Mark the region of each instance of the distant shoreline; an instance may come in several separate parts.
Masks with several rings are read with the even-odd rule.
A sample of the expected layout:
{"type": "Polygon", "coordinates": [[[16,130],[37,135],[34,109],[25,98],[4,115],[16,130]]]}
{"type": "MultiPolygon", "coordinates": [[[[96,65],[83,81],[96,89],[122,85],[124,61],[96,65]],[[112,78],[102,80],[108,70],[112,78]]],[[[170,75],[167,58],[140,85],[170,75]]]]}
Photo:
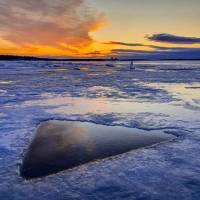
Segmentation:
{"type": "Polygon", "coordinates": [[[22,56],[4,55],[0,55],[0,61],[133,61],[131,60],[136,61],[196,61],[200,60],[200,58],[198,59],[118,59],[106,58],[108,59],[100,58],[93,58],[95,59],[87,58],[51,58],[43,57],[43,58],[31,56],[22,56]]]}

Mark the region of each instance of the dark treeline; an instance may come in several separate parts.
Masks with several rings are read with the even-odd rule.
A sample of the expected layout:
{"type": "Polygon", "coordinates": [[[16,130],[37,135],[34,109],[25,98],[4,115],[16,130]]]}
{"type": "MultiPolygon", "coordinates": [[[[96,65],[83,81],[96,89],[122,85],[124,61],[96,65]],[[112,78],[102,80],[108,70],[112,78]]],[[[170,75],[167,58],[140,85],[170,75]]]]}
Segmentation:
{"type": "Polygon", "coordinates": [[[42,57],[26,56],[21,56],[5,55],[0,55],[0,60],[15,61],[17,60],[21,61],[19,60],[30,61],[101,61],[114,60],[112,59],[107,59],[97,58],[99,59],[95,58],[94,59],[88,58],[52,58],[42,57]]]}
{"type": "Polygon", "coordinates": [[[17,60],[34,60],[32,61],[37,60],[52,60],[47,58],[42,58],[30,56],[20,56],[6,55],[0,55],[0,60],[11,60],[12,62],[12,60],[16,61],[17,60]]]}

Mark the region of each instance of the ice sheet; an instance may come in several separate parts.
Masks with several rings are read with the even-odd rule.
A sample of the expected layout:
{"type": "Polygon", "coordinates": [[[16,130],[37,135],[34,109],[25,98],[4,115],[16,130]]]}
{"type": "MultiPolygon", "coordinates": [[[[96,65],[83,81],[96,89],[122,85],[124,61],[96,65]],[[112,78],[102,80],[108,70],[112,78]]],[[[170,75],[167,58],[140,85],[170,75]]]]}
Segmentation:
{"type": "Polygon", "coordinates": [[[17,62],[0,62],[0,195],[0,199],[93,199],[188,199],[198,199],[200,195],[200,160],[199,156],[200,150],[200,137],[199,133],[200,127],[199,97],[200,79],[200,61],[174,61],[140,62],[134,63],[137,68],[133,71],[129,71],[129,62],[112,62],[113,68],[107,66],[108,62],[73,63],[63,62],[33,62],[19,61],[17,62]],[[19,177],[19,165],[23,157],[23,153],[33,136],[35,129],[40,122],[49,119],[76,120],[108,125],[117,125],[148,130],[161,130],[180,137],[176,141],[149,148],[127,153],[116,157],[78,167],[70,171],[61,173],[33,181],[25,181],[19,177]]]}

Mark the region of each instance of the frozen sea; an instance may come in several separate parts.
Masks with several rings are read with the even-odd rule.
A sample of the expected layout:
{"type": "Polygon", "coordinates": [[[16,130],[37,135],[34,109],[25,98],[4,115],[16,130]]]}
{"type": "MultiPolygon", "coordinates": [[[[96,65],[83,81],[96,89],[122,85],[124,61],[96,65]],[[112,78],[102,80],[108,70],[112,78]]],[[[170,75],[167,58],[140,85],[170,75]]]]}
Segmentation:
{"type": "Polygon", "coordinates": [[[78,200],[126,199],[135,200],[195,200],[200,199],[200,67],[200,61],[160,61],[134,62],[135,70],[129,71],[130,62],[112,62],[112,66],[109,62],[60,62],[0,61],[0,200],[78,200]],[[112,126],[116,125],[146,130],[151,134],[153,130],[162,130],[166,133],[177,136],[176,140],[145,148],[135,150],[110,158],[85,164],[81,166],[42,178],[31,180],[25,180],[19,176],[19,169],[24,153],[33,137],[37,126],[40,122],[51,119],[62,120],[76,120],[112,126]]]}

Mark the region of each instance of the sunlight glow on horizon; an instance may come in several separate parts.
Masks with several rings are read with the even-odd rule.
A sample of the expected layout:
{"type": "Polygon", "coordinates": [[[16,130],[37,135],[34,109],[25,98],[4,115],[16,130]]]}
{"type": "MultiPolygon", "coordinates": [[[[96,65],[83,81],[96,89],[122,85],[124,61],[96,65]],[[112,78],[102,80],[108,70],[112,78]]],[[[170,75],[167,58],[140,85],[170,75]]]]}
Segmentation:
{"type": "Polygon", "coordinates": [[[154,51],[153,45],[172,48],[176,47],[181,48],[200,48],[200,42],[194,43],[171,43],[148,40],[145,36],[154,34],[165,33],[179,36],[200,38],[200,26],[198,25],[200,17],[200,2],[195,0],[188,1],[184,0],[180,1],[176,0],[165,2],[157,0],[148,1],[144,0],[139,1],[135,0],[114,1],[98,0],[72,0],[66,1],[60,0],[56,1],[58,8],[53,4],[51,6],[51,1],[45,1],[46,5],[34,3],[29,0],[22,0],[20,5],[13,0],[6,2],[6,0],[1,0],[4,2],[0,4],[0,23],[2,24],[0,32],[0,54],[48,56],[93,57],[112,56],[112,49],[120,49],[146,51],[154,51]],[[116,44],[109,44],[110,41],[115,41],[123,43],[138,43],[142,46],[132,46],[116,44]],[[12,12],[15,7],[16,13],[12,12]],[[33,17],[34,9],[36,13],[33,17]],[[24,13],[28,14],[22,17],[24,13]],[[13,21],[15,16],[16,21],[13,21]]]}

